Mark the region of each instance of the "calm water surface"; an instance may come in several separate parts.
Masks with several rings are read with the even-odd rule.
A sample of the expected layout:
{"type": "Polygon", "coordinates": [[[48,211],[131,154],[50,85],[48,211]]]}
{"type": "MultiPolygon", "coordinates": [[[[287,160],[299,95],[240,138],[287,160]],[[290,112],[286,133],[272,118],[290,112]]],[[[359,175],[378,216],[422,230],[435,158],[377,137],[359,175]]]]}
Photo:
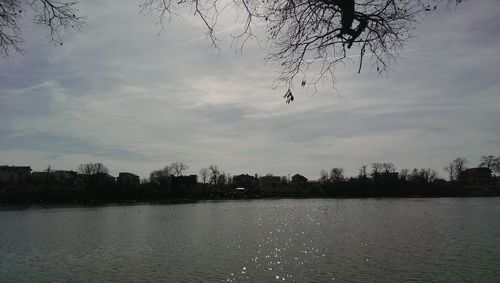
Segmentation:
{"type": "Polygon", "coordinates": [[[209,202],[189,204],[117,206],[57,208],[0,209],[0,282],[46,282],[63,281],[80,282],[99,281],[126,282],[149,281],[191,282],[222,281],[238,282],[243,281],[265,282],[274,281],[324,282],[329,281],[351,282],[452,281],[500,282],[500,198],[455,198],[457,199],[269,200],[209,202]]]}

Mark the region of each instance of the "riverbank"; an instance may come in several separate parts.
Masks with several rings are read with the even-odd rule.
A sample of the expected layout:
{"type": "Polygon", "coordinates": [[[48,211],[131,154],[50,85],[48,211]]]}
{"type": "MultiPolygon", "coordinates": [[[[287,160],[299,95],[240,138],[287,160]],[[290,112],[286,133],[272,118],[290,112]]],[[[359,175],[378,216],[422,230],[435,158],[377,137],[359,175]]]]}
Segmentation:
{"type": "Polygon", "coordinates": [[[63,200],[37,199],[31,194],[29,198],[25,193],[23,198],[18,197],[13,199],[0,198],[0,206],[12,208],[43,207],[63,206],[61,207],[88,206],[133,205],[151,204],[155,205],[170,204],[180,204],[219,201],[244,200],[265,200],[288,199],[393,199],[434,198],[466,198],[489,197],[500,197],[500,186],[461,186],[449,187],[445,190],[426,191],[425,193],[417,194],[405,194],[403,190],[399,193],[389,194],[380,194],[374,193],[360,194],[359,192],[347,193],[341,193],[325,195],[298,195],[290,194],[268,193],[247,195],[226,193],[221,193],[215,196],[174,198],[151,198],[119,199],[69,199],[63,200]]]}

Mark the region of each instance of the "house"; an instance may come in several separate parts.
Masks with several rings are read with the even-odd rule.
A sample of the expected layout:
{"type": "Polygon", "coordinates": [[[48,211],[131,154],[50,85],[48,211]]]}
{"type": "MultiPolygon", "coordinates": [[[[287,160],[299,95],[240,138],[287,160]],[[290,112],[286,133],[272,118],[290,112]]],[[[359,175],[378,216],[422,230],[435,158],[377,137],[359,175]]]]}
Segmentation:
{"type": "Polygon", "coordinates": [[[189,196],[195,194],[197,189],[197,175],[189,175],[187,176],[172,176],[171,179],[171,185],[174,192],[174,195],[179,196],[189,196]]]}
{"type": "Polygon", "coordinates": [[[52,173],[56,182],[60,184],[62,184],[73,185],[76,179],[78,174],[76,171],[66,170],[57,170],[52,173]]]}
{"type": "Polygon", "coordinates": [[[276,188],[280,186],[281,182],[281,177],[277,176],[269,175],[265,175],[267,176],[260,177],[260,184],[262,188],[276,188]]]}
{"type": "Polygon", "coordinates": [[[132,173],[126,172],[120,172],[117,178],[117,182],[118,186],[128,188],[134,188],[139,186],[140,182],[140,180],[139,176],[132,173]]]}
{"type": "Polygon", "coordinates": [[[478,168],[473,168],[467,169],[461,172],[459,176],[459,181],[464,184],[476,185],[491,184],[493,180],[492,176],[491,172],[492,173],[490,169],[485,167],[476,167],[478,168]]]}
{"type": "Polygon", "coordinates": [[[247,174],[243,174],[239,175],[233,176],[233,184],[235,187],[239,187],[248,189],[251,188],[255,188],[257,187],[259,182],[258,178],[247,174]]]}
{"type": "Polygon", "coordinates": [[[36,172],[32,172],[31,177],[32,182],[36,184],[39,184],[43,182],[48,179],[48,173],[43,171],[34,171],[36,172]]]}
{"type": "Polygon", "coordinates": [[[78,175],[75,181],[77,187],[84,187],[92,189],[98,188],[96,187],[106,188],[114,186],[116,182],[116,178],[106,173],[100,172],[101,173],[91,174],[78,174],[78,175]]]}
{"type": "Polygon", "coordinates": [[[32,181],[39,184],[48,182],[52,182],[63,185],[74,185],[76,179],[78,175],[77,171],[59,170],[50,171],[32,172],[31,177],[32,181]]]}
{"type": "Polygon", "coordinates": [[[307,178],[299,174],[295,174],[291,179],[292,179],[292,183],[295,184],[301,185],[302,184],[307,184],[308,180],[307,178]]]}
{"type": "Polygon", "coordinates": [[[31,172],[32,170],[30,166],[10,166],[4,165],[6,166],[0,166],[0,181],[2,182],[23,183],[27,181],[31,176],[31,172]]]}

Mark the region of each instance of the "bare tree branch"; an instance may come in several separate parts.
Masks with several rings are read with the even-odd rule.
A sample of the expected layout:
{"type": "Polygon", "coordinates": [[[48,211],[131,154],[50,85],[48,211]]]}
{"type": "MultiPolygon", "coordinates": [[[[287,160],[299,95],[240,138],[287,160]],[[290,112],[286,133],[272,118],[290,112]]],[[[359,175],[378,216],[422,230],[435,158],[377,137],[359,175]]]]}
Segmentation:
{"type": "Polygon", "coordinates": [[[33,21],[38,25],[49,27],[49,34],[50,40],[62,46],[61,31],[70,29],[79,30],[84,23],[84,18],[77,15],[78,11],[75,7],[78,2],[68,1],[42,0],[0,0],[0,55],[4,57],[9,55],[12,51],[17,52],[22,52],[21,46],[22,42],[21,31],[19,25],[19,21],[22,15],[26,14],[27,10],[32,10],[35,14],[33,21]]]}
{"type": "MultiPolygon", "coordinates": [[[[289,88],[284,97],[289,102],[294,100],[290,90],[298,74],[301,79],[301,86],[308,84],[316,84],[319,80],[330,77],[333,81],[335,65],[359,56],[357,71],[361,72],[365,64],[381,73],[388,71],[396,61],[407,40],[412,38],[412,32],[421,15],[432,13],[443,2],[448,8],[451,3],[458,3],[462,0],[226,0],[230,5],[238,10],[238,16],[242,24],[241,29],[233,38],[240,41],[242,47],[248,39],[256,38],[252,26],[266,25],[267,36],[271,49],[265,60],[279,63],[282,71],[275,82],[276,86],[284,84],[289,88]],[[308,72],[314,66],[320,70],[311,79],[307,78],[308,72]]],[[[178,8],[185,7],[193,8],[207,28],[207,35],[216,46],[215,30],[220,11],[217,7],[217,0],[182,0],[176,3],[171,0],[148,0],[142,5],[143,9],[159,11],[160,21],[178,8]]]]}
{"type": "MultiPolygon", "coordinates": [[[[340,63],[359,57],[356,71],[360,72],[366,64],[380,73],[387,72],[396,61],[422,15],[431,13],[442,3],[449,9],[451,3],[459,4],[462,0],[142,0],[141,14],[156,14],[162,31],[166,20],[170,20],[182,10],[189,9],[198,17],[206,28],[206,35],[217,49],[216,29],[219,17],[227,8],[236,9],[241,26],[240,32],[232,36],[233,40],[239,44],[241,49],[249,39],[258,39],[254,33],[255,26],[266,26],[266,38],[271,48],[265,60],[277,62],[281,67],[281,72],[275,81],[276,86],[284,84],[288,89],[284,97],[288,103],[294,100],[292,92],[294,82],[297,78],[301,79],[301,86],[312,85],[325,78],[331,78],[333,83],[335,67],[340,63]],[[309,70],[316,71],[311,76],[309,70]]],[[[18,21],[27,8],[35,12],[34,23],[48,27],[51,41],[62,45],[60,31],[68,29],[80,29],[83,23],[83,18],[77,15],[76,2],[71,0],[0,0],[0,55],[7,56],[11,51],[22,52],[20,46],[22,39],[18,21]]]]}

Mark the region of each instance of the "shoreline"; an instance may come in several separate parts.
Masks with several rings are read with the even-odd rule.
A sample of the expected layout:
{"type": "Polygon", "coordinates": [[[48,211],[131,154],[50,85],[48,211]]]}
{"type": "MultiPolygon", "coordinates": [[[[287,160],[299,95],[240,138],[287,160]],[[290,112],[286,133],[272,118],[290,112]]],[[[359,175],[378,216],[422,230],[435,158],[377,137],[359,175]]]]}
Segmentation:
{"type": "Polygon", "coordinates": [[[241,198],[200,198],[196,199],[192,198],[166,199],[135,200],[105,201],[73,201],[61,202],[47,201],[25,202],[0,202],[0,211],[6,209],[10,209],[49,208],[97,207],[118,206],[160,205],[191,204],[199,203],[220,202],[245,201],[264,200],[365,200],[379,200],[402,199],[440,199],[491,198],[500,198],[500,192],[495,195],[458,195],[436,196],[421,196],[417,195],[409,196],[344,196],[326,197],[322,196],[318,197],[283,196],[269,197],[241,198]]]}

